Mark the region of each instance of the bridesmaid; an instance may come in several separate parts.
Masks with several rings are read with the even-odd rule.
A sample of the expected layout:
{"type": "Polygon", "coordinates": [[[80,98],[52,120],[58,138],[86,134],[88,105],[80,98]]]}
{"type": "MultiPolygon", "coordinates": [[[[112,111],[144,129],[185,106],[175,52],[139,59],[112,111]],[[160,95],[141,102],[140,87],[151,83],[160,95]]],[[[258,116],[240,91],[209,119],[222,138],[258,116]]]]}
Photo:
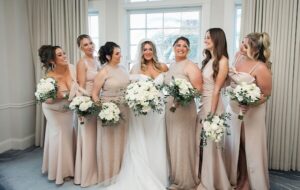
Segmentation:
{"type": "MultiPolygon", "coordinates": [[[[75,168],[74,184],[81,184],[81,187],[86,187],[97,183],[97,170],[96,147],[96,140],[97,130],[96,132],[97,121],[96,116],[90,116],[86,118],[81,118],[78,120],[84,120],[84,124],[78,124],[81,122],[78,122],[77,140],[77,144],[75,168]]],[[[81,88],[85,89],[83,95],[91,96],[94,80],[95,77],[99,68],[99,63],[96,57],[93,56],[94,50],[94,45],[90,37],[90,36],[83,34],[77,37],[77,44],[80,48],[84,55],[77,63],[77,80],[81,88]]]]}
{"type": "Polygon", "coordinates": [[[69,94],[70,99],[74,96],[76,87],[75,70],[67,61],[67,57],[61,47],[48,45],[42,45],[39,50],[39,56],[44,68],[46,69],[46,76],[54,78],[57,82],[58,89],[57,93],[57,97],[55,100],[49,99],[42,104],[44,114],[47,120],[43,158],[42,173],[48,173],[48,180],[55,180],[55,184],[63,184],[65,178],[74,176],[74,158],[73,135],[72,119],[73,113],[65,109],[64,106],[69,104],[69,102],[65,97],[69,94]]]}
{"type": "MultiPolygon", "coordinates": [[[[175,112],[171,112],[170,109],[173,103],[173,98],[169,97],[167,101],[166,110],[167,146],[169,156],[170,170],[170,185],[167,189],[195,189],[199,181],[199,179],[196,174],[196,167],[197,163],[196,156],[196,119],[197,115],[195,102],[193,101],[188,105],[184,107],[178,106],[175,112]]],[[[171,80],[172,76],[179,78],[185,79],[191,83],[197,90],[201,91],[202,87],[202,81],[201,72],[197,65],[187,58],[190,48],[190,43],[188,39],[184,37],[180,37],[175,40],[173,45],[175,56],[175,62],[171,63],[169,70],[165,77],[165,83],[169,84],[171,80]]]]}
{"type": "MultiPolygon", "coordinates": [[[[224,113],[224,109],[222,99],[220,93],[227,77],[228,71],[228,57],[226,37],[224,31],[219,28],[212,28],[207,30],[204,41],[205,47],[204,53],[206,58],[202,62],[203,88],[202,99],[202,107],[198,114],[198,118],[200,121],[207,117],[208,113],[216,114],[218,115],[224,113]]],[[[206,190],[219,189],[226,190],[231,189],[231,187],[226,171],[224,160],[224,154],[223,149],[219,147],[215,142],[208,140],[207,145],[203,147],[202,163],[202,167],[200,172],[201,178],[201,183],[197,189],[208,189],[206,190]]],[[[202,128],[201,122],[197,124],[202,128]]]]}
{"type": "Polygon", "coordinates": [[[113,42],[106,42],[106,44],[99,49],[99,59],[103,66],[96,76],[92,93],[92,97],[95,102],[99,101],[104,102],[116,101],[121,102],[119,106],[123,119],[121,119],[118,125],[112,127],[102,126],[101,120],[98,119],[97,124],[97,152],[98,174],[98,182],[101,185],[109,185],[114,181],[120,170],[122,162],[126,141],[128,129],[128,116],[129,108],[124,103],[123,97],[124,91],[129,83],[129,74],[119,65],[121,56],[120,46],[113,42]]]}
{"type": "Polygon", "coordinates": [[[245,37],[242,46],[248,58],[240,59],[238,58],[229,73],[231,81],[231,87],[234,87],[241,82],[254,83],[260,88],[262,93],[260,102],[254,106],[243,106],[234,101],[230,101],[226,110],[232,114],[230,122],[231,128],[231,135],[227,137],[228,139],[228,143],[226,147],[226,158],[228,162],[228,171],[231,184],[238,189],[258,189],[265,190],[270,188],[269,183],[267,156],[266,129],[265,119],[266,111],[266,101],[268,96],[270,96],[272,88],[272,78],[269,59],[270,55],[269,45],[270,47],[269,35],[266,33],[250,33],[245,37]],[[243,121],[238,119],[238,115],[240,108],[244,113],[243,121]]]}

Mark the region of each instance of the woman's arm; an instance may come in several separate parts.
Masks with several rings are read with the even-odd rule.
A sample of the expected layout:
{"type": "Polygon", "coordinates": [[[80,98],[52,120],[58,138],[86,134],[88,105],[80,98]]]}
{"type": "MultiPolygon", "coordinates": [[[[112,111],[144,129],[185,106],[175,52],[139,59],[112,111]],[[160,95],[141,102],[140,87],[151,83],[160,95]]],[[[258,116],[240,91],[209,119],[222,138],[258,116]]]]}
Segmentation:
{"type": "Polygon", "coordinates": [[[83,87],[81,88],[85,89],[86,79],[86,66],[81,58],[80,62],[79,60],[76,67],[77,79],[77,81],[80,87],[83,87]]]}
{"type": "Polygon", "coordinates": [[[253,73],[256,79],[257,86],[260,88],[262,94],[261,99],[256,105],[258,105],[264,103],[268,98],[271,94],[272,88],[272,76],[271,72],[267,67],[265,64],[262,64],[258,66],[254,73],[253,73]]]}
{"type": "Polygon", "coordinates": [[[101,88],[102,88],[105,81],[105,80],[107,73],[105,69],[106,68],[102,68],[97,74],[95,78],[94,77],[94,82],[92,92],[92,99],[94,102],[98,102],[100,100],[99,95],[101,88]]]}
{"type": "Polygon", "coordinates": [[[202,84],[203,86],[202,79],[202,75],[201,71],[196,64],[192,63],[191,65],[190,63],[186,69],[187,74],[191,83],[193,87],[197,89],[200,94],[202,91],[202,84]]]}
{"type": "Polygon", "coordinates": [[[228,63],[228,59],[224,57],[220,60],[219,65],[219,71],[215,81],[214,90],[213,90],[211,106],[211,113],[215,114],[219,101],[220,91],[224,84],[227,77],[229,68],[228,63]]]}

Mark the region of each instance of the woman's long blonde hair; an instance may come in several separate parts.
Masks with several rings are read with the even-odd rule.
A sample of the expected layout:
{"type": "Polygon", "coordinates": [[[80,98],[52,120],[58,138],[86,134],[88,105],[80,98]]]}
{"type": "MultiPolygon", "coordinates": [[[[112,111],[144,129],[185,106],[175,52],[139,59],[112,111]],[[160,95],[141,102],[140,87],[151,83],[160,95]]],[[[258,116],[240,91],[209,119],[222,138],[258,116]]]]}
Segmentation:
{"type": "Polygon", "coordinates": [[[152,47],[153,55],[153,60],[154,68],[158,70],[160,72],[162,72],[162,68],[161,64],[158,60],[157,52],[155,44],[151,41],[149,40],[145,40],[147,41],[142,42],[140,48],[139,52],[140,51],[141,53],[140,54],[141,58],[140,56],[141,64],[141,69],[142,71],[146,71],[147,67],[147,64],[145,59],[143,55],[144,47],[147,43],[148,44],[152,47]]]}

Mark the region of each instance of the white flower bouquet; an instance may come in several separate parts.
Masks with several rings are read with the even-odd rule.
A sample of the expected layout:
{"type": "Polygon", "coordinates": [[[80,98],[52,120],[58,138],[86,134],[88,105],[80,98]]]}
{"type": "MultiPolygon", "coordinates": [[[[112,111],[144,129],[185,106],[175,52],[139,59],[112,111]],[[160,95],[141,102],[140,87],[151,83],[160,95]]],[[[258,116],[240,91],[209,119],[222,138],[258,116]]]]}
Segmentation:
{"type": "Polygon", "coordinates": [[[172,79],[169,85],[166,85],[166,90],[169,95],[174,97],[174,99],[172,107],[171,106],[170,111],[175,112],[178,104],[185,106],[189,104],[194,98],[199,98],[200,96],[199,92],[194,88],[190,82],[184,79],[176,78],[172,77],[172,79]]]}
{"type": "Polygon", "coordinates": [[[50,78],[44,78],[40,79],[39,83],[37,85],[37,89],[35,93],[35,95],[37,102],[43,102],[50,98],[50,99],[54,99],[56,98],[57,88],[57,83],[53,78],[49,77],[50,78]]]}
{"type": "Polygon", "coordinates": [[[203,127],[201,135],[202,140],[202,145],[207,145],[207,139],[215,142],[218,143],[222,140],[222,138],[224,135],[225,134],[229,135],[229,126],[226,122],[227,119],[230,119],[230,114],[228,113],[224,113],[220,115],[207,114],[209,115],[205,118],[205,119],[201,121],[203,127]]]}
{"type": "Polygon", "coordinates": [[[148,80],[144,81],[140,81],[134,82],[128,85],[128,86],[125,93],[125,100],[129,107],[134,111],[135,115],[145,115],[151,110],[155,111],[159,113],[163,110],[163,99],[158,87],[157,87],[153,81],[154,80],[148,80]]]}
{"type": "MultiPolygon", "coordinates": [[[[237,85],[233,90],[233,88],[229,88],[228,92],[231,99],[237,101],[239,104],[244,105],[253,105],[257,103],[261,98],[261,91],[259,87],[254,83],[248,84],[244,82],[241,82],[243,83],[237,85]]],[[[243,118],[243,114],[241,110],[238,116],[238,117],[241,121],[243,118]]]]}
{"type": "Polygon", "coordinates": [[[120,110],[116,104],[112,102],[106,102],[101,105],[101,110],[98,115],[102,122],[102,126],[112,126],[118,123],[120,119],[121,115],[120,110]]]}
{"type": "MultiPolygon", "coordinates": [[[[89,115],[93,115],[97,114],[99,109],[98,108],[94,102],[92,101],[90,97],[86,96],[76,96],[69,105],[69,109],[75,111],[78,115],[83,117],[89,115]]],[[[81,120],[81,124],[84,124],[83,120],[82,122],[81,120]]]]}

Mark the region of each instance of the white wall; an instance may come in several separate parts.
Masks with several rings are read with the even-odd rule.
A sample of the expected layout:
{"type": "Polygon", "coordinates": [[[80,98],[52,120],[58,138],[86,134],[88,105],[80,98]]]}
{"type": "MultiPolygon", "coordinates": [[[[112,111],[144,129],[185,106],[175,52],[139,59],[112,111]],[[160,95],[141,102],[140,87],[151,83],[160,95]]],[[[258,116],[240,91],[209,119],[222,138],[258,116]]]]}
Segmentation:
{"type": "Polygon", "coordinates": [[[34,90],[34,71],[31,54],[29,39],[29,33],[26,4],[26,0],[0,0],[0,39],[1,43],[0,50],[0,55],[1,59],[0,66],[0,86],[1,90],[0,99],[0,153],[10,149],[24,149],[34,144],[35,112],[35,103],[33,94],[34,90]]]}

